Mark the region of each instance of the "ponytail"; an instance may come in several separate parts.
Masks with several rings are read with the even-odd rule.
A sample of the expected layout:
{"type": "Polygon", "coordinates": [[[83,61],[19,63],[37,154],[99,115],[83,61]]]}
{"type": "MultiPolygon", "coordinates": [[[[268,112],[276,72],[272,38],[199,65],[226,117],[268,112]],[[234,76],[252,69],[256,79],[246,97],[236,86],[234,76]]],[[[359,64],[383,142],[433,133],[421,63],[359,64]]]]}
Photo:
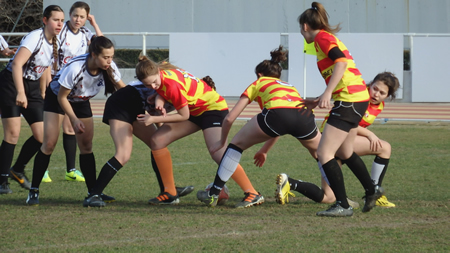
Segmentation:
{"type": "Polygon", "coordinates": [[[206,76],[202,78],[203,81],[215,91],[216,91],[216,87],[214,82],[210,76],[206,76]]]}
{"type": "Polygon", "coordinates": [[[52,39],[53,51],[53,69],[55,74],[57,73],[58,69],[59,53],[58,51],[57,38],[55,35],[52,39]]]}
{"type": "Polygon", "coordinates": [[[308,24],[311,29],[316,30],[320,30],[322,29],[330,33],[334,34],[340,31],[341,28],[339,24],[335,26],[331,26],[328,21],[329,16],[327,12],[322,4],[317,2],[312,2],[311,7],[303,12],[298,18],[299,25],[308,24]]]}
{"type": "Polygon", "coordinates": [[[282,68],[280,64],[280,62],[288,60],[287,59],[287,51],[282,48],[284,47],[280,45],[279,48],[274,50],[270,52],[271,56],[271,60],[265,60],[258,64],[255,69],[255,73],[259,78],[258,74],[262,74],[263,76],[279,78],[281,77],[282,68]]]}

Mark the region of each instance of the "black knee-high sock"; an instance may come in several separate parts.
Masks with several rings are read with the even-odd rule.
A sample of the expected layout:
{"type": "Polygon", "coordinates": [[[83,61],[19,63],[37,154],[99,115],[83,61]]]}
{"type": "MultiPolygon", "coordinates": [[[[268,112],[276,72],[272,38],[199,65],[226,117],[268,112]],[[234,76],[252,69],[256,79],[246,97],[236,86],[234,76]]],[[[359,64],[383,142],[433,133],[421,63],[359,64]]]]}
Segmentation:
{"type": "Polygon", "coordinates": [[[344,180],[341,168],[340,167],[336,160],[334,158],[322,165],[324,171],[327,177],[330,184],[330,186],[333,191],[335,195],[337,203],[338,202],[340,202],[340,205],[344,208],[349,208],[349,205],[347,201],[347,197],[345,187],[344,180]]]}
{"type": "Polygon", "coordinates": [[[230,143],[225,151],[223,156],[220,162],[213,185],[209,191],[210,195],[219,195],[226,182],[232,175],[235,171],[242,155],[243,150],[234,144],[230,143]]]}
{"type": "Polygon", "coordinates": [[[0,184],[6,183],[8,182],[9,172],[10,167],[13,159],[14,154],[15,144],[10,144],[3,140],[1,145],[0,148],[0,184]]]}
{"type": "Polygon", "coordinates": [[[38,189],[39,187],[46,170],[47,170],[49,163],[51,155],[47,155],[41,152],[43,151],[39,150],[38,151],[34,160],[34,165],[33,169],[32,182],[31,188],[33,188],[38,189]]]}
{"type": "Polygon", "coordinates": [[[102,168],[95,185],[90,193],[93,195],[100,195],[118,171],[123,167],[121,163],[114,157],[112,157],[102,168]]]}
{"type": "Polygon", "coordinates": [[[324,191],[319,187],[314,184],[308,182],[304,182],[300,180],[296,180],[291,178],[288,178],[289,183],[291,187],[291,190],[294,190],[300,193],[314,201],[318,203],[320,203],[323,199],[324,195],[324,191]]]}
{"type": "Polygon", "coordinates": [[[66,168],[67,172],[75,168],[76,152],[77,144],[75,135],[70,135],[63,133],[63,147],[65,152],[66,160],[66,168]]]}
{"type": "Polygon", "coordinates": [[[18,157],[13,167],[14,171],[21,173],[23,173],[25,168],[27,164],[38,151],[42,145],[42,143],[38,141],[33,137],[35,136],[30,136],[27,140],[22,147],[18,157]]]}
{"type": "Polygon", "coordinates": [[[151,152],[151,161],[152,167],[154,171],[157,178],[160,189],[160,193],[163,193],[164,191],[164,185],[162,180],[161,177],[158,167],[154,158],[153,154],[151,152]]]}
{"type": "Polygon", "coordinates": [[[376,156],[373,163],[372,168],[372,175],[371,177],[375,184],[379,186],[381,186],[383,180],[388,167],[389,161],[391,159],[387,159],[376,156]],[[381,175],[380,173],[377,179],[375,176],[376,172],[374,166],[385,166],[381,168],[383,169],[382,170],[381,175]]]}
{"type": "Polygon", "coordinates": [[[374,185],[371,178],[369,173],[364,163],[360,157],[355,153],[353,153],[351,157],[345,160],[343,160],[358,179],[364,188],[366,193],[366,194],[370,195],[374,194],[374,185]]]}
{"type": "Polygon", "coordinates": [[[96,182],[96,169],[95,158],[93,153],[89,153],[91,154],[81,154],[79,155],[80,169],[83,174],[85,178],[85,182],[89,193],[90,192],[91,192],[96,182]]]}

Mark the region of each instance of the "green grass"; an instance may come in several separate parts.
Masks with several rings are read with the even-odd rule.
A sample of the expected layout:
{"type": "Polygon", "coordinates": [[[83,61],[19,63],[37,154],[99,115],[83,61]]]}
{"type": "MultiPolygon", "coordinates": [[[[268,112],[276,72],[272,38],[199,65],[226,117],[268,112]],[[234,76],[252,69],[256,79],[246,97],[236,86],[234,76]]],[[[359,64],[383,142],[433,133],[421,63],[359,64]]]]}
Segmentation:
{"type": "MultiPolygon", "coordinates": [[[[65,161],[61,142],[52,156],[49,169],[53,182],[41,184],[40,207],[29,207],[24,204],[28,193],[16,183],[11,181],[12,194],[0,196],[1,221],[0,252],[189,252],[332,252],[450,252],[449,170],[450,158],[450,123],[408,123],[391,121],[385,125],[377,124],[370,128],[382,138],[389,141],[393,148],[393,153],[383,185],[389,199],[398,206],[391,209],[376,208],[367,214],[357,210],[352,218],[326,218],[314,216],[316,212],[326,209],[328,205],[315,203],[297,193],[288,205],[282,206],[274,201],[275,179],[278,173],[284,172],[295,178],[319,184],[320,176],[316,163],[296,140],[287,136],[282,138],[271,151],[267,162],[262,169],[253,165],[253,155],[261,145],[257,145],[244,152],[241,163],[255,187],[267,199],[263,205],[243,210],[234,209],[234,204],[244,196],[239,187],[232,181],[227,184],[230,190],[230,199],[225,207],[208,208],[198,201],[194,193],[183,198],[178,206],[149,206],[146,201],[158,194],[158,186],[150,162],[150,150],[136,138],[131,160],[116,176],[105,190],[107,194],[116,197],[117,201],[101,209],[82,207],[82,201],[86,195],[85,183],[64,181],[65,161]]],[[[202,189],[213,180],[217,167],[208,154],[201,133],[197,133],[169,145],[173,160],[175,179],[178,185],[193,185],[198,189],[202,189]]],[[[115,152],[108,126],[96,119],[96,132],[94,142],[94,151],[97,163],[97,172],[115,152]]],[[[350,198],[362,204],[363,189],[348,168],[343,168],[347,191],[350,198]]],[[[25,139],[31,135],[29,129],[24,123],[16,155],[25,139]]],[[[236,122],[231,134],[235,134],[244,122],[236,122]]],[[[370,168],[373,157],[364,157],[366,164],[370,168]]],[[[26,170],[28,176],[32,174],[32,160],[26,170]]]]}

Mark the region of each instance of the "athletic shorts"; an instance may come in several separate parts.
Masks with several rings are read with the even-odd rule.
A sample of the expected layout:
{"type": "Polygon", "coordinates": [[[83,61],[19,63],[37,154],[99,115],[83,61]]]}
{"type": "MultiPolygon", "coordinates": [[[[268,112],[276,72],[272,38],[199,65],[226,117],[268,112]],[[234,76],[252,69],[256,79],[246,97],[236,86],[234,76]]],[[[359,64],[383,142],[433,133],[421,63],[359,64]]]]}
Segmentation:
{"type": "Polygon", "coordinates": [[[138,90],[132,86],[127,86],[120,89],[114,93],[107,99],[104,110],[102,122],[109,125],[109,120],[113,119],[122,121],[127,122],[131,124],[137,119],[137,115],[146,113],[143,107],[143,103],[142,99],[138,90]]]}
{"type": "Polygon", "coordinates": [[[203,130],[213,127],[222,127],[222,124],[224,119],[228,113],[230,111],[226,110],[222,111],[215,110],[211,110],[213,111],[207,111],[202,114],[198,116],[191,116],[189,117],[189,121],[190,121],[197,125],[203,130]]]}
{"type": "Polygon", "coordinates": [[[305,140],[312,139],[318,134],[318,130],[315,121],[314,115],[305,109],[291,108],[286,108],[268,109],[264,108],[262,112],[257,115],[257,121],[261,129],[268,135],[272,137],[275,137],[284,135],[289,134],[293,136],[298,139],[305,140]]]}
{"type": "Polygon", "coordinates": [[[368,107],[368,102],[351,102],[335,101],[334,106],[331,110],[329,114],[330,115],[327,121],[327,123],[343,131],[348,132],[352,129],[358,127],[359,123],[368,107]]]}
{"type": "Polygon", "coordinates": [[[6,69],[0,72],[0,105],[1,117],[4,118],[20,117],[21,113],[23,115],[29,125],[30,125],[36,122],[43,122],[43,99],[41,95],[40,88],[40,84],[39,80],[35,81],[26,79],[23,78],[23,82],[27,99],[28,104],[26,109],[20,106],[16,105],[17,91],[12,77],[12,73],[6,69]]]}
{"type": "MultiPolygon", "coordinates": [[[[46,88],[46,95],[44,103],[44,111],[52,112],[58,114],[65,115],[65,113],[59,103],[57,99],[57,97],[50,88],[46,88]]],[[[89,100],[85,100],[87,101],[77,102],[68,102],[70,103],[75,114],[78,118],[90,118],[93,116],[89,100]]]]}

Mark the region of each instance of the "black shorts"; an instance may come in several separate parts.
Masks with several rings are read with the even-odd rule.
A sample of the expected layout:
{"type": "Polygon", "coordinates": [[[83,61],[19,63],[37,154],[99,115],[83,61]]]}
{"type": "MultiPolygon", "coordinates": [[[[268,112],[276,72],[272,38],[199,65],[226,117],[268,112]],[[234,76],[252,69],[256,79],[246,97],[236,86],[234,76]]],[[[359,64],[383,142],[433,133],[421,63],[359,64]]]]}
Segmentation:
{"type": "Polygon", "coordinates": [[[202,114],[198,116],[191,116],[189,117],[189,121],[190,121],[197,125],[203,130],[213,127],[222,127],[222,124],[224,119],[228,113],[230,111],[226,110],[222,111],[212,110],[214,111],[207,111],[202,114]]]}
{"type": "Polygon", "coordinates": [[[334,106],[331,110],[329,114],[330,115],[327,121],[327,123],[343,131],[348,132],[352,129],[358,127],[359,123],[368,107],[368,102],[351,102],[335,101],[334,106]]]}
{"type": "Polygon", "coordinates": [[[21,113],[23,115],[29,125],[30,125],[36,122],[43,122],[43,99],[41,95],[40,88],[40,84],[39,80],[35,81],[26,79],[23,79],[23,82],[27,99],[28,105],[26,109],[20,106],[16,105],[17,91],[12,77],[12,73],[5,69],[0,72],[0,105],[1,117],[4,118],[20,117],[21,113]]]}
{"type": "MultiPolygon", "coordinates": [[[[46,95],[44,103],[44,111],[52,112],[58,114],[65,115],[65,113],[59,103],[57,99],[57,95],[55,95],[51,89],[52,88],[47,88],[46,91],[46,95]]],[[[70,102],[70,103],[75,114],[78,118],[90,118],[93,116],[89,100],[85,100],[87,101],[77,102],[70,102]]]]}
{"type": "MultiPolygon", "coordinates": [[[[0,72],[0,106],[16,106],[17,91],[13,80],[12,73],[6,69],[0,72]]],[[[23,82],[26,98],[27,96],[28,106],[39,106],[43,104],[43,100],[40,89],[40,80],[30,80],[23,78],[23,82]]]]}
{"type": "Polygon", "coordinates": [[[31,125],[34,123],[39,122],[43,122],[43,104],[38,104],[40,105],[28,106],[26,109],[22,107],[18,106],[2,106],[1,109],[1,117],[3,118],[7,118],[20,117],[21,113],[29,125],[31,125]]]}
{"type": "Polygon", "coordinates": [[[318,134],[318,130],[315,122],[315,118],[313,114],[308,111],[304,109],[292,108],[288,108],[266,109],[264,108],[262,112],[257,115],[257,120],[260,127],[266,134],[272,137],[275,137],[284,135],[289,134],[293,136],[298,139],[305,140],[312,139],[318,134]]]}
{"type": "Polygon", "coordinates": [[[104,110],[102,123],[109,124],[109,120],[114,119],[130,123],[131,125],[137,119],[137,115],[146,113],[143,107],[143,102],[138,90],[132,86],[127,86],[120,89],[114,93],[107,99],[104,110]]]}

